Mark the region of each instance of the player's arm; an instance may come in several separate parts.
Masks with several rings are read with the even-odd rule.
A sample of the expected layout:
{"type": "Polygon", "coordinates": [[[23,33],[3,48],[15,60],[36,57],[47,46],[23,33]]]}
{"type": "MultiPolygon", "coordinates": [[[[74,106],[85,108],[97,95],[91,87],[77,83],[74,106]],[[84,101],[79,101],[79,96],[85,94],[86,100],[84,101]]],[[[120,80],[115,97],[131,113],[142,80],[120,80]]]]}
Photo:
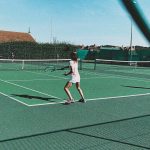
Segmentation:
{"type": "Polygon", "coordinates": [[[73,70],[72,72],[72,66],[69,66],[70,70],[69,72],[64,74],[66,76],[72,74],[73,70]]]}
{"type": "MultiPolygon", "coordinates": [[[[52,72],[58,70],[64,70],[65,68],[69,68],[69,66],[65,66],[60,68],[55,68],[55,65],[54,68],[50,71],[52,72]]],[[[45,70],[46,72],[46,69],[49,67],[46,67],[45,70]]]]}
{"type": "Polygon", "coordinates": [[[65,66],[61,68],[58,70],[63,70],[70,67],[71,66],[65,66]]]}

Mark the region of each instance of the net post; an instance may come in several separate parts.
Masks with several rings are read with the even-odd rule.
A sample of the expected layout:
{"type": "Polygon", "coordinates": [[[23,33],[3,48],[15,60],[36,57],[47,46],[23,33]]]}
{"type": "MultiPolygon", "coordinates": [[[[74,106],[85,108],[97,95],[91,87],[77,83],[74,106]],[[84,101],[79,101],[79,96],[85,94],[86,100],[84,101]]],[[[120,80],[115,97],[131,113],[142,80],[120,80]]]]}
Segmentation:
{"type": "Polygon", "coordinates": [[[77,60],[79,61],[79,64],[80,68],[78,69],[82,70],[82,60],[81,59],[77,60]]]}
{"type": "Polygon", "coordinates": [[[135,68],[133,69],[137,69],[137,64],[138,66],[137,61],[135,61],[135,67],[134,65],[135,68]]]}
{"type": "Polygon", "coordinates": [[[94,70],[96,70],[96,60],[95,58],[94,65],[94,70]]]}
{"type": "Polygon", "coordinates": [[[22,60],[22,71],[24,68],[24,60],[22,60]]]}

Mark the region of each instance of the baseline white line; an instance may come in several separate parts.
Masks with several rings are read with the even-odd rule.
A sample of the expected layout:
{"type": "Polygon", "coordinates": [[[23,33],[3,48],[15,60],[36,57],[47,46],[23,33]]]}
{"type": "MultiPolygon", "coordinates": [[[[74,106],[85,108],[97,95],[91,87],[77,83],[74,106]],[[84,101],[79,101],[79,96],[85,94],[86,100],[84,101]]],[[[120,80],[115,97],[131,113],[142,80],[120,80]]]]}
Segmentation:
{"type": "MultiPolygon", "coordinates": [[[[143,96],[150,95],[150,93],[144,93],[146,94],[142,94],[130,95],[123,96],[109,97],[104,97],[100,98],[86,99],[86,102],[91,101],[103,100],[114,99],[122,98],[135,97],[143,96]]],[[[41,104],[29,105],[29,107],[43,106],[46,105],[60,104],[64,103],[65,101],[61,102],[57,102],[47,103],[41,104]]],[[[75,100],[76,103],[78,100],[75,100]]]]}
{"type": "Polygon", "coordinates": [[[132,97],[136,97],[143,96],[150,95],[150,93],[146,93],[144,94],[140,94],[130,95],[122,96],[110,97],[96,98],[90,99],[86,99],[87,101],[91,101],[105,99],[114,99],[123,98],[132,97]]]}
{"type": "Polygon", "coordinates": [[[52,102],[40,104],[37,104],[29,105],[29,107],[33,107],[40,106],[48,105],[61,104],[65,103],[65,101],[61,101],[63,102],[52,102]]]}
{"type": "MultiPolygon", "coordinates": [[[[29,105],[29,107],[41,106],[48,105],[60,104],[64,104],[66,101],[65,100],[61,102],[52,102],[40,104],[37,104],[29,105]]],[[[73,100],[76,102],[78,102],[78,100],[73,100]]]]}
{"type": "Polygon", "coordinates": [[[0,93],[0,94],[4,96],[14,100],[24,105],[29,106],[31,106],[19,100],[8,95],[1,92],[0,93]]]}

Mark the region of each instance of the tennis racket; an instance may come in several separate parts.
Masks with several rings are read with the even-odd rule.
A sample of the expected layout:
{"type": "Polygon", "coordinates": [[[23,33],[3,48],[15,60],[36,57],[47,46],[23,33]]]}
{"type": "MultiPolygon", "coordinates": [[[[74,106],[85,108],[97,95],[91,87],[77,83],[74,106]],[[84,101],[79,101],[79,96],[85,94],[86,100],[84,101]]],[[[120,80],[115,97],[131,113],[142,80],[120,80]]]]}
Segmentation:
{"type": "Polygon", "coordinates": [[[60,68],[58,68],[54,67],[51,71],[52,72],[60,70],[64,70],[70,67],[68,66],[64,66],[60,68]]]}
{"type": "Polygon", "coordinates": [[[137,3],[136,0],[121,0],[121,1],[127,10],[129,14],[130,14],[137,25],[145,37],[150,44],[150,28],[148,22],[144,16],[143,16],[142,12],[137,3]]]}
{"type": "Polygon", "coordinates": [[[55,67],[53,66],[49,66],[44,68],[44,72],[51,71],[55,69],[55,67]]]}
{"type": "Polygon", "coordinates": [[[52,72],[60,70],[64,70],[66,68],[54,68],[50,71],[52,72]]]}

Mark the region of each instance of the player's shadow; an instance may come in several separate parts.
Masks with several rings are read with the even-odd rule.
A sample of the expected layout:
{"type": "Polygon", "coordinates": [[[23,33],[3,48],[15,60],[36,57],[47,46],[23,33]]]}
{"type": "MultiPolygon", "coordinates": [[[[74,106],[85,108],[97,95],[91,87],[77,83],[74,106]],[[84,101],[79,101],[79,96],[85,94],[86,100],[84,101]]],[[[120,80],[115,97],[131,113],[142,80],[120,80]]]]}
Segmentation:
{"type": "Polygon", "coordinates": [[[50,97],[45,97],[35,96],[24,94],[11,94],[12,96],[25,98],[28,99],[37,99],[45,101],[56,102],[53,100],[58,99],[53,97],[48,98],[50,97]]]}
{"type": "Polygon", "coordinates": [[[146,89],[150,89],[150,88],[137,86],[130,86],[120,85],[123,87],[133,88],[146,89]]]}

